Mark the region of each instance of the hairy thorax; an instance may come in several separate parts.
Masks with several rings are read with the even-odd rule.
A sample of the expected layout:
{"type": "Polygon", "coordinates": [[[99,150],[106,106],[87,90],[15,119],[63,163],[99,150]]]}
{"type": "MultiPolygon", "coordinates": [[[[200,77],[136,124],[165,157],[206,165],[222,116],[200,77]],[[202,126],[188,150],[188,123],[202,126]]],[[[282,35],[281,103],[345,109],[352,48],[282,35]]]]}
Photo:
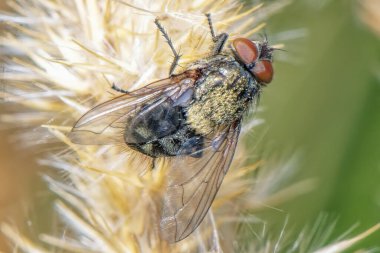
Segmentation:
{"type": "Polygon", "coordinates": [[[189,107],[187,111],[187,122],[197,133],[206,135],[241,118],[243,113],[247,110],[251,99],[258,90],[258,86],[251,74],[247,71],[230,56],[222,55],[202,60],[194,64],[194,67],[202,69],[202,73],[196,84],[194,99],[189,107]]]}

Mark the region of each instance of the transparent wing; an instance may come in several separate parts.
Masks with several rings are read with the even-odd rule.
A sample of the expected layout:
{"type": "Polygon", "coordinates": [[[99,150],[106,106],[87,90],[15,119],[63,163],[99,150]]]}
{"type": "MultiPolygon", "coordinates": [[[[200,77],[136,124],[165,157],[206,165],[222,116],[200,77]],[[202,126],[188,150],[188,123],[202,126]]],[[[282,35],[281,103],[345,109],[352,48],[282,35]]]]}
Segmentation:
{"type": "Polygon", "coordinates": [[[174,158],[168,173],[168,183],[167,190],[164,201],[160,227],[162,235],[168,242],[176,242],[185,238],[197,228],[207,213],[219,189],[223,179],[228,170],[234,154],[240,130],[240,122],[235,124],[208,143],[202,151],[202,158],[197,158],[189,156],[174,158]]]}
{"type": "Polygon", "coordinates": [[[191,70],[175,76],[155,82],[135,91],[125,94],[103,103],[95,107],[82,116],[76,123],[69,134],[69,138],[75,143],[80,144],[94,145],[118,143],[123,143],[123,133],[130,117],[147,105],[157,106],[162,102],[169,98],[175,101],[187,90],[193,86],[196,80],[197,76],[196,70],[191,70]]]}

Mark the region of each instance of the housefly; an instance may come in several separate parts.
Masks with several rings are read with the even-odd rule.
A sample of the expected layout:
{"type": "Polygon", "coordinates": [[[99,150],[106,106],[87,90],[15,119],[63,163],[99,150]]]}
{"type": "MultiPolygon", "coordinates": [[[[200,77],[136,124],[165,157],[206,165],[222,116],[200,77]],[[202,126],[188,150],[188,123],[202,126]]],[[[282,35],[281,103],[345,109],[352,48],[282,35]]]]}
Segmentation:
{"type": "Polygon", "coordinates": [[[69,135],[75,144],[101,144],[124,143],[131,149],[139,152],[153,159],[164,158],[169,160],[170,168],[167,175],[167,189],[164,197],[160,227],[162,236],[169,242],[177,242],[187,237],[198,227],[206,215],[229,168],[233,158],[240,130],[243,115],[261,91],[262,87],[271,82],[273,77],[272,56],[273,48],[269,46],[267,41],[252,41],[246,38],[235,38],[225,49],[228,33],[215,34],[210,15],[206,14],[213,42],[213,47],[209,56],[189,64],[184,72],[177,74],[173,73],[180,57],[163,27],[157,18],[155,23],[170,47],[174,55],[174,60],[170,68],[169,77],[149,84],[134,91],[126,91],[113,84],[112,88],[124,94],[97,106],[85,114],[77,121],[69,135]]]}

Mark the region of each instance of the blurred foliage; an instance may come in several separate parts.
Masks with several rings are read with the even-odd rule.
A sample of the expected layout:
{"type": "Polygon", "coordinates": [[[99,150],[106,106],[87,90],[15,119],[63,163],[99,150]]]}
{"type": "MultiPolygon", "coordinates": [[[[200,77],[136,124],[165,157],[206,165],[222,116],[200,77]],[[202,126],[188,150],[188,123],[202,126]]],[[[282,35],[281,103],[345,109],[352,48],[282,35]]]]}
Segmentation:
{"type": "MultiPolygon", "coordinates": [[[[256,150],[268,150],[277,154],[292,153],[297,152],[301,153],[298,174],[294,180],[305,178],[316,178],[318,183],[314,191],[280,208],[290,215],[290,224],[296,224],[301,227],[310,222],[322,212],[327,212],[338,218],[337,227],[335,231],[336,237],[354,225],[358,225],[355,231],[362,231],[379,222],[380,218],[380,89],[379,73],[380,41],[362,24],[357,16],[359,5],[353,1],[341,0],[322,1],[302,0],[295,1],[274,17],[269,20],[266,32],[271,43],[285,43],[286,52],[276,51],[275,80],[265,90],[261,103],[265,110],[261,115],[267,122],[254,132],[252,142],[259,140],[262,144],[256,150]],[[295,36],[293,40],[281,40],[281,34],[283,38],[295,36]],[[303,32],[305,36],[295,37],[303,32]]],[[[376,233],[359,246],[364,247],[380,246],[380,234],[376,233]]]]}

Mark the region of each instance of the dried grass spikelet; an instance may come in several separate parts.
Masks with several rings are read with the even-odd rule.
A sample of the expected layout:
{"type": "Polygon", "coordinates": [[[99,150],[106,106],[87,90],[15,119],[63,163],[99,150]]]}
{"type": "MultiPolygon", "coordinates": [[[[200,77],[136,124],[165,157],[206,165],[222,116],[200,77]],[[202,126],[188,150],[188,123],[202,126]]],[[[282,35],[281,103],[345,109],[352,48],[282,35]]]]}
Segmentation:
{"type": "MultiPolygon", "coordinates": [[[[233,252],[237,247],[233,244],[237,238],[235,226],[240,220],[240,213],[261,207],[258,203],[275,204],[285,200],[301,189],[305,190],[311,184],[304,182],[281,190],[281,194],[277,194],[283,175],[290,175],[292,164],[283,164],[275,171],[263,173],[254,181],[248,176],[258,167],[259,163],[243,166],[246,157],[243,146],[239,147],[234,162],[214,203],[213,208],[199,229],[187,239],[175,245],[170,245],[161,240],[156,225],[160,216],[160,204],[165,185],[165,161],[161,161],[154,170],[149,170],[141,177],[140,172],[150,166],[149,161],[142,156],[121,147],[74,145],[66,136],[77,118],[93,106],[110,98],[110,83],[114,82],[126,89],[135,89],[153,80],[166,77],[170,63],[169,50],[153,23],[154,17],[159,16],[174,42],[176,48],[180,47],[183,57],[180,62],[181,67],[207,54],[210,41],[204,13],[212,12],[217,31],[228,31],[232,36],[239,35],[250,37],[265,25],[252,14],[262,5],[246,9],[238,2],[232,0],[212,2],[203,0],[193,1],[138,1],[125,3],[107,0],[67,0],[54,1],[20,0],[8,2],[17,14],[4,14],[0,16],[7,28],[2,34],[4,72],[1,78],[7,84],[0,94],[7,101],[17,103],[28,108],[27,112],[0,116],[3,122],[22,124],[27,127],[41,126],[52,134],[48,136],[41,132],[28,133],[22,137],[32,143],[50,143],[55,139],[66,145],[60,151],[50,155],[40,163],[64,172],[68,179],[64,182],[45,176],[51,190],[61,198],[56,203],[56,209],[68,227],[61,235],[40,235],[41,240],[61,252],[222,252],[233,252]],[[223,229],[223,240],[218,239],[223,229]]],[[[1,228],[23,252],[49,252],[49,250],[19,234],[11,226],[3,224],[1,228]]],[[[263,8],[262,13],[268,14],[280,8],[286,1],[263,8]]],[[[258,252],[266,250],[266,244],[258,252]]],[[[273,248],[280,244],[272,243],[273,248]]]]}

